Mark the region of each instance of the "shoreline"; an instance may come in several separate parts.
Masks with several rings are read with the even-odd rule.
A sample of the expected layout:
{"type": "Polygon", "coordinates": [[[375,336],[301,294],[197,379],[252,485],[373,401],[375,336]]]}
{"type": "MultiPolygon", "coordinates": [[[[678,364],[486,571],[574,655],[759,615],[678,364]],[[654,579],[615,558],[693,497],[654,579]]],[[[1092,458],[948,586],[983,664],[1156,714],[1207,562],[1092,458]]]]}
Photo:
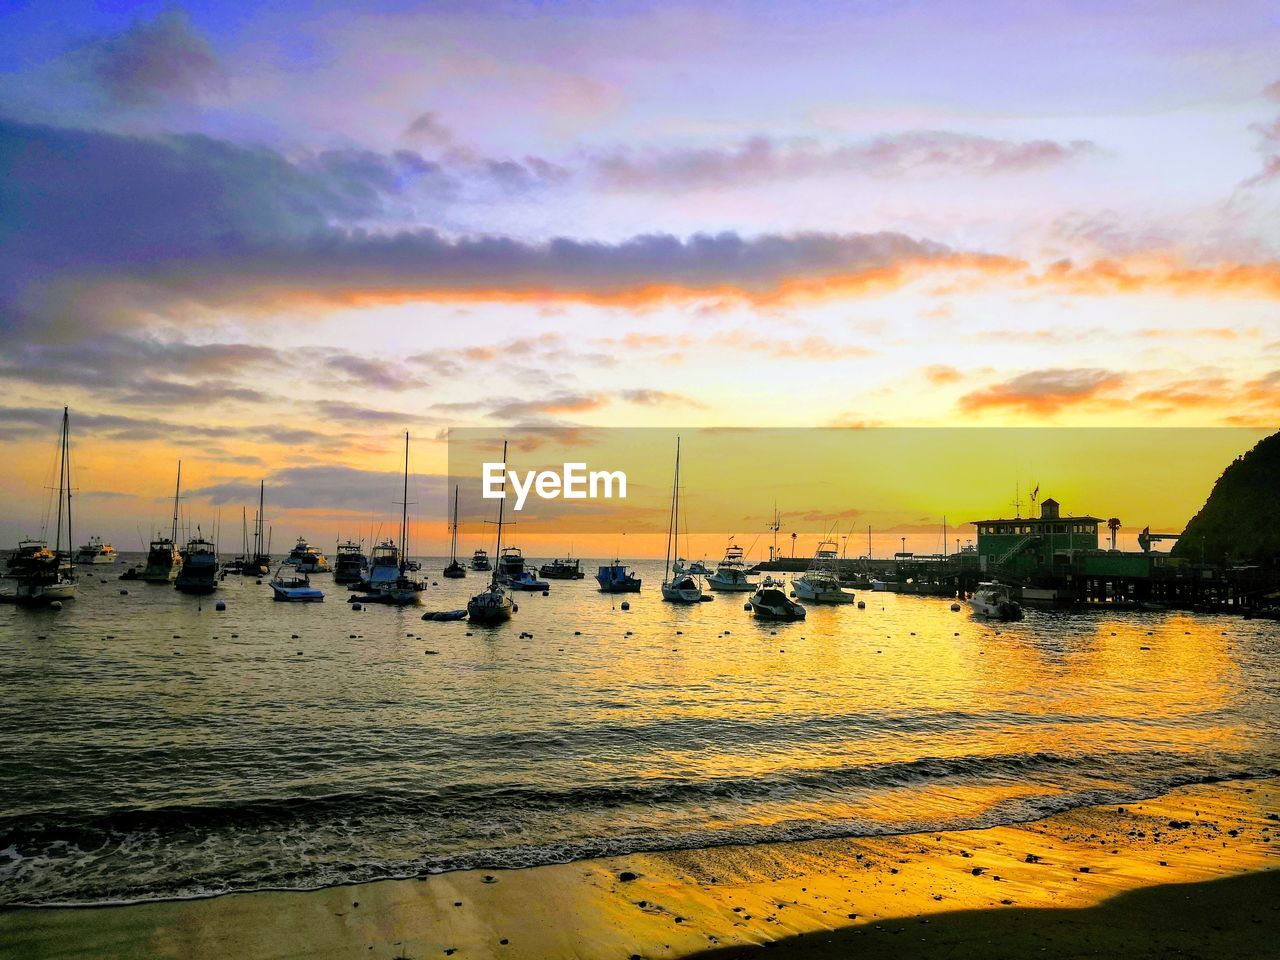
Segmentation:
{"type": "MultiPolygon", "coordinates": [[[[973,829],[644,853],[509,870],[466,870],[401,880],[380,880],[305,891],[268,891],[115,905],[6,908],[0,915],[0,957],[120,957],[245,958],[365,956],[382,960],[439,956],[516,958],[571,957],[733,957],[770,943],[780,956],[819,956],[839,943],[863,949],[848,937],[908,918],[973,915],[960,926],[988,926],[1013,908],[1101,909],[1122,894],[1251,874],[1265,889],[1274,890],[1280,861],[1280,777],[1192,785],[1134,804],[1080,807],[1025,823],[973,829]]],[[[1274,934],[1280,915],[1272,911],[1269,923],[1250,924],[1274,934]]]]}

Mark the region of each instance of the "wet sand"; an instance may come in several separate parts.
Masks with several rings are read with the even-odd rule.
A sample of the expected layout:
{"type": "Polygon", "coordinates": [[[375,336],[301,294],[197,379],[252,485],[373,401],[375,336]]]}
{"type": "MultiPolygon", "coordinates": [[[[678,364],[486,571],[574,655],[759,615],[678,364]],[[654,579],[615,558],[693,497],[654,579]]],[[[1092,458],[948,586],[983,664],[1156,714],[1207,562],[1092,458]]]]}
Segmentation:
{"type": "Polygon", "coordinates": [[[178,957],[188,960],[251,958],[554,958],[774,957],[999,956],[1280,956],[1280,778],[1195,786],[1132,805],[1083,808],[1033,823],[980,830],[710,849],[603,859],[513,871],[466,871],[416,880],[378,882],[303,893],[260,893],[122,907],[16,910],[0,913],[0,956],[30,958],[178,957]]]}

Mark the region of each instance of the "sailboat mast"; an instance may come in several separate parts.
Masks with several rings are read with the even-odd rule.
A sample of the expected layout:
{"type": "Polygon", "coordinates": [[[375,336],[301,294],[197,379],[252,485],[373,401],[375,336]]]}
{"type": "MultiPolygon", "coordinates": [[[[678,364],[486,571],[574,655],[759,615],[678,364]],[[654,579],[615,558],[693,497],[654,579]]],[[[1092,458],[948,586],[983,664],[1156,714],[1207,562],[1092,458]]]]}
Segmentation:
{"type": "Polygon", "coordinates": [[[176,545],[178,541],[179,507],[180,493],[181,465],[181,459],[178,463],[172,526],[171,542],[176,545]]]}
{"type": "Polygon", "coordinates": [[[503,457],[503,471],[502,494],[499,500],[499,509],[493,570],[491,584],[496,585],[498,581],[498,572],[501,565],[501,545],[502,527],[504,516],[505,494],[507,474],[506,466],[507,462],[507,441],[504,440],[503,457]]]}
{"type": "Polygon", "coordinates": [[[453,515],[453,525],[451,545],[451,562],[456,564],[457,560],[456,551],[458,528],[458,506],[459,486],[455,484],[455,501],[453,515]]]}
{"type": "Polygon", "coordinates": [[[401,568],[404,569],[406,562],[407,534],[407,489],[409,446],[409,434],[406,430],[405,439],[404,474],[402,500],[402,519],[400,541],[400,556],[401,568]]]}
{"type": "Polygon", "coordinates": [[[255,554],[260,556],[263,552],[263,547],[264,497],[264,493],[265,481],[260,481],[260,500],[255,533],[255,554]]]}
{"type": "MultiPolygon", "coordinates": [[[[61,552],[61,538],[63,522],[63,498],[65,493],[66,501],[68,537],[70,542],[70,490],[66,480],[68,462],[67,445],[68,423],[68,408],[64,406],[64,411],[60,442],[59,483],[57,498],[57,526],[55,536],[55,564],[61,552]]],[[[69,541],[68,552],[72,551],[69,541]]]]}

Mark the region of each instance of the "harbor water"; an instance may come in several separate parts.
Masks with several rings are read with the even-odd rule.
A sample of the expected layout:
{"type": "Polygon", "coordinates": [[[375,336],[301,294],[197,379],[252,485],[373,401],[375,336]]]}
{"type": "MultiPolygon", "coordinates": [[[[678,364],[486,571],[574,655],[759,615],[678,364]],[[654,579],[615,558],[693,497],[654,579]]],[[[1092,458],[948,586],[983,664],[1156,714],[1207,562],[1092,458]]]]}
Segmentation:
{"type": "Polygon", "coordinates": [[[623,597],[601,594],[592,579],[552,583],[549,595],[518,593],[519,615],[498,628],[421,620],[423,611],[461,608],[488,574],[447,581],[431,559],[423,608],[349,607],[347,591],[323,574],[311,578],[328,595],[321,605],[274,604],[268,585],[229,576],[214,597],[185,596],[170,587],[117,581],[120,568],[82,569],[79,597],[59,611],[0,607],[0,904],[109,903],[265,889],[298,889],[475,867],[498,869],[634,851],[970,827],[1022,821],[1083,804],[1134,801],[1180,784],[1280,772],[1280,623],[1187,613],[1029,610],[1023,622],[984,622],[941,598],[861,592],[866,608],[810,606],[805,623],[772,624],[753,621],[738,593],[690,607],[660,601],[661,562],[637,562],[644,591],[623,597]]]}

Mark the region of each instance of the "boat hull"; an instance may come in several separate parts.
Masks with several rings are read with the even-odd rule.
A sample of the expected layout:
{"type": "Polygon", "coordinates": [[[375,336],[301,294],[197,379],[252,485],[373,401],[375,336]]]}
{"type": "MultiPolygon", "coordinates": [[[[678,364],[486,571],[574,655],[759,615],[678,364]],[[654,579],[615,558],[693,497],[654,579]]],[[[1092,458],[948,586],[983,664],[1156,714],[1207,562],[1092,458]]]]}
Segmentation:
{"type": "Polygon", "coordinates": [[[696,604],[702,602],[702,591],[697,588],[680,588],[663,585],[661,589],[663,600],[668,602],[696,604]]]}
{"type": "Polygon", "coordinates": [[[510,598],[504,595],[496,595],[487,593],[471,598],[467,605],[467,615],[472,622],[482,624],[497,624],[510,620],[519,607],[510,598]]]}
{"type": "Polygon", "coordinates": [[[322,602],[324,598],[323,592],[314,588],[301,588],[279,587],[273,586],[273,600],[280,602],[322,602]]]}
{"type": "Polygon", "coordinates": [[[712,575],[707,582],[710,589],[720,592],[753,592],[757,585],[744,580],[727,579],[712,575]]]}
{"type": "Polygon", "coordinates": [[[445,578],[454,579],[466,578],[466,568],[459,563],[454,562],[444,568],[442,574],[445,578]]]}
{"type": "Polygon", "coordinates": [[[852,604],[856,602],[856,594],[837,588],[817,586],[800,579],[792,582],[796,599],[803,602],[837,605],[842,604],[852,604]]]}

